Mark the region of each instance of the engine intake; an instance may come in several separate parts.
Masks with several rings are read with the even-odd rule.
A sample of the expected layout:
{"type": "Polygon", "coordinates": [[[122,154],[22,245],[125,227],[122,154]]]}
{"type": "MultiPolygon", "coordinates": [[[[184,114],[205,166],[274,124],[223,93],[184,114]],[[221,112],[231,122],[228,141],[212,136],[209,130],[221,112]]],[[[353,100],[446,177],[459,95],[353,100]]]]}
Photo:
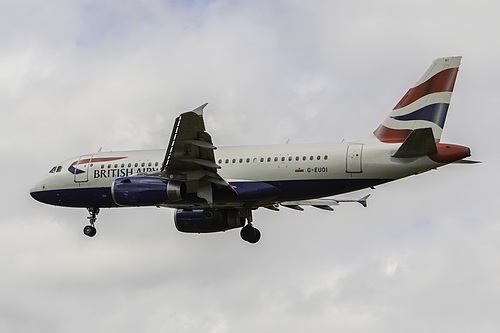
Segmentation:
{"type": "Polygon", "coordinates": [[[178,209],[175,213],[174,219],[177,230],[187,233],[206,233],[219,232],[241,227],[245,226],[245,218],[241,216],[239,210],[235,209],[225,209],[187,210],[178,209]]]}
{"type": "Polygon", "coordinates": [[[112,186],[112,194],[114,202],[121,206],[150,206],[159,205],[165,203],[174,202],[182,200],[185,194],[185,184],[177,181],[170,181],[164,178],[137,176],[131,177],[116,178],[112,186]]]}

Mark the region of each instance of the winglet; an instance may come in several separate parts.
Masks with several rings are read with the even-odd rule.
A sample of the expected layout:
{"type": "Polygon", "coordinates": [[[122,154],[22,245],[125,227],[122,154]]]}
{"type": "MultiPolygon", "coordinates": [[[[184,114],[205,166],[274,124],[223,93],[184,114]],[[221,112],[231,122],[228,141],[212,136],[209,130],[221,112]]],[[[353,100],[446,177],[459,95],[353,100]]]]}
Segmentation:
{"type": "Polygon", "coordinates": [[[370,197],[371,194],[368,194],[363,197],[359,199],[334,199],[338,202],[353,202],[361,204],[363,207],[367,207],[367,198],[370,197]]]}
{"type": "Polygon", "coordinates": [[[203,110],[208,104],[209,103],[204,103],[204,104],[188,112],[193,112],[200,116],[201,117],[203,117],[203,110]]]}
{"type": "Polygon", "coordinates": [[[367,207],[367,198],[371,195],[369,194],[363,197],[356,201],[359,203],[364,207],[367,207]]]}

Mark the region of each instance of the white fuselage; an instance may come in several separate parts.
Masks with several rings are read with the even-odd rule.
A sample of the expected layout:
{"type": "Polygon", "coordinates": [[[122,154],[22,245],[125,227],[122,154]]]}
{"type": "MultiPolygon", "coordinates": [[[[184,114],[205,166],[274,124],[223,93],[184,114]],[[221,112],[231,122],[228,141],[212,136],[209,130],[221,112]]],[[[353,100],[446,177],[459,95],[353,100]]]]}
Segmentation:
{"type": "MultiPolygon", "coordinates": [[[[260,183],[265,182],[284,189],[287,193],[277,197],[266,198],[270,203],[281,200],[298,200],[322,197],[353,191],[423,172],[444,165],[434,161],[427,156],[403,159],[391,157],[400,144],[386,144],[374,141],[373,143],[304,144],[298,145],[291,144],[258,146],[221,147],[215,151],[215,162],[221,167],[218,171],[221,176],[237,189],[239,184],[255,182],[260,183]]],[[[137,151],[102,152],[75,157],[64,161],[54,168],[30,190],[32,194],[40,194],[39,201],[63,206],[86,207],[93,204],[103,207],[116,207],[110,194],[110,190],[115,179],[140,174],[152,173],[160,170],[165,154],[165,150],[145,150],[137,151]],[[42,193],[52,198],[44,200],[42,193]]],[[[176,207],[189,207],[189,204],[178,203],[167,206],[176,207]]],[[[228,199],[222,200],[225,205],[228,199]]],[[[261,201],[259,205],[267,204],[261,201]]]]}

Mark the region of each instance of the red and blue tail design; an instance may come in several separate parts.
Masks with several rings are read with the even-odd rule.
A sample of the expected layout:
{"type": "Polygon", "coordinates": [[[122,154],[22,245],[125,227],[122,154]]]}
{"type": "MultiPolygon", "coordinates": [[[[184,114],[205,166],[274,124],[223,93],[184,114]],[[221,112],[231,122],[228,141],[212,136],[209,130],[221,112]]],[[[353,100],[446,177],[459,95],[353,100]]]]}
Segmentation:
{"type": "Polygon", "coordinates": [[[432,128],[433,133],[436,143],[440,141],[441,136],[451,98],[460,63],[461,57],[437,58],[419,81],[411,88],[407,92],[397,104],[389,115],[377,129],[373,133],[381,142],[388,143],[403,143],[413,130],[421,128],[432,128]]]}

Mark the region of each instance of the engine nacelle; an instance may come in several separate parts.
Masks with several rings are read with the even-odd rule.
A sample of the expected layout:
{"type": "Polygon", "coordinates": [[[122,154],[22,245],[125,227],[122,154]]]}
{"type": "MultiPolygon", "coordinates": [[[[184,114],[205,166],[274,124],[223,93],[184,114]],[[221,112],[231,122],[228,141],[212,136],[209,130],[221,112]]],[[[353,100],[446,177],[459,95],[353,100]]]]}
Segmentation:
{"type": "Polygon", "coordinates": [[[185,210],[179,209],[175,211],[174,219],[177,230],[187,233],[208,233],[226,231],[235,228],[244,227],[246,219],[240,215],[239,210],[235,209],[202,210],[185,210]]]}
{"type": "Polygon", "coordinates": [[[114,202],[121,206],[153,206],[171,202],[179,201],[183,199],[185,192],[185,184],[180,182],[167,180],[163,178],[139,176],[116,178],[112,186],[112,194],[114,202]]]}

